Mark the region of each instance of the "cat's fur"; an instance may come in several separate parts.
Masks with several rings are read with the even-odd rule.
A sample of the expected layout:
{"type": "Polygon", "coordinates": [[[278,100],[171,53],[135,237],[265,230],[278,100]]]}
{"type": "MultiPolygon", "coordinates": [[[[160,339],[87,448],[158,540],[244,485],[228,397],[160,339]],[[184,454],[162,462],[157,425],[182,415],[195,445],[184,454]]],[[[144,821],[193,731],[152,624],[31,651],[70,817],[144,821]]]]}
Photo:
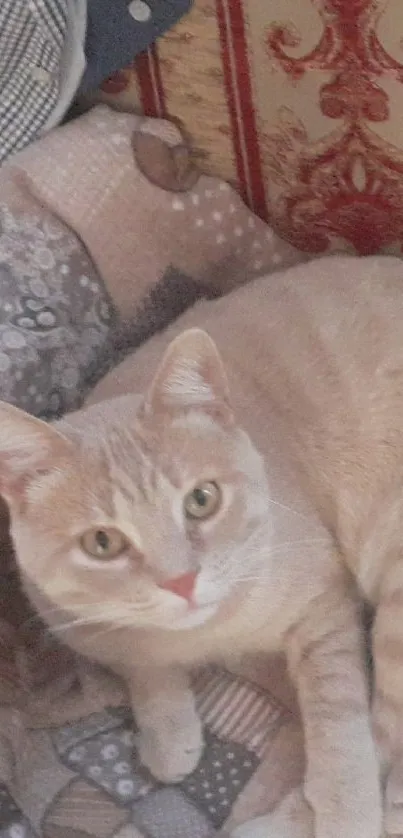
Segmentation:
{"type": "MultiPolygon", "coordinates": [[[[199,663],[251,651],[284,650],[299,694],[307,752],[305,796],[314,811],[314,838],[378,838],[381,830],[377,764],[370,729],[359,617],[350,571],[365,595],[377,608],[374,641],[376,672],[375,729],[387,779],[387,834],[403,834],[399,808],[403,751],[403,566],[401,561],[403,432],[403,265],[398,259],[358,260],[340,257],[318,261],[251,284],[221,301],[199,304],[163,335],[156,336],[97,387],[94,400],[125,393],[121,398],[96,404],[50,428],[4,404],[0,411],[0,488],[10,504],[13,536],[22,574],[31,597],[52,626],[64,625],[64,638],[76,649],[116,669],[127,679],[142,736],[140,746],[144,762],[162,779],[176,780],[194,768],[203,743],[185,670],[199,663]],[[102,564],[83,555],[77,537],[89,527],[109,525],[120,528],[134,547],[129,556],[102,564]],[[185,493],[204,478],[223,485],[224,506],[216,517],[195,528],[186,527],[181,506],[185,493]],[[166,591],[164,584],[193,568],[199,568],[193,610],[187,600],[166,591]],[[218,350],[201,331],[189,331],[167,348],[171,338],[197,326],[207,330],[218,350]],[[146,393],[143,402],[129,393],[146,393]]],[[[267,832],[267,836],[295,838],[291,819],[283,832],[267,832]]]]}

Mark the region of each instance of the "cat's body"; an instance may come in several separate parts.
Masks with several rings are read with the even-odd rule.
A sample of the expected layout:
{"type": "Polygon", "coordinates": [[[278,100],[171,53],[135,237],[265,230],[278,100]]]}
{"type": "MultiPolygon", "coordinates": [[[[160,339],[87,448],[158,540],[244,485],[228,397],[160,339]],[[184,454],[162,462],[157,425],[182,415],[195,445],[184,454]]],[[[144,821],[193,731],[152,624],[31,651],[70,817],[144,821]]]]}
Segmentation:
{"type": "MultiPolygon", "coordinates": [[[[399,772],[403,741],[403,666],[398,665],[403,633],[396,621],[403,602],[403,572],[400,565],[403,445],[403,264],[389,259],[383,280],[374,273],[380,261],[340,259],[320,261],[250,285],[219,302],[199,304],[167,332],[154,338],[95,389],[94,401],[128,392],[148,394],[136,420],[138,397],[127,396],[69,417],[58,426],[62,436],[5,406],[0,411],[1,488],[10,503],[13,534],[20,565],[30,595],[51,624],[70,623],[64,636],[75,648],[113,667],[127,679],[143,737],[142,756],[158,776],[174,779],[192,768],[200,752],[200,731],[184,672],[189,666],[251,651],[284,650],[299,694],[307,748],[306,796],[314,809],[314,838],[378,838],[380,829],[377,767],[370,733],[359,621],[349,567],[365,595],[378,609],[375,646],[378,685],[376,729],[385,763],[399,772]],[[101,561],[88,558],[77,542],[88,527],[107,529],[116,543],[115,527],[131,545],[128,555],[101,561]],[[193,486],[207,486],[213,504],[218,484],[220,501],[210,518],[195,523],[183,517],[184,500],[194,508],[193,486]],[[220,361],[206,337],[194,331],[175,342],[160,362],[173,336],[197,326],[213,337],[223,362],[236,419],[234,423],[220,361]],[[192,575],[192,592],[177,594],[176,582],[192,575]]],[[[398,796],[388,804],[389,834],[403,834],[393,821],[399,807],[398,796]]],[[[275,838],[294,838],[293,825],[282,825],[275,838]]]]}
{"type": "Polygon", "coordinates": [[[223,358],[240,423],[247,427],[260,451],[270,444],[266,432],[271,413],[279,418],[282,444],[293,449],[291,461],[302,470],[304,482],[326,526],[334,532],[352,570],[367,598],[376,604],[378,593],[378,571],[384,569],[384,545],[380,544],[379,561],[368,568],[365,557],[381,519],[385,521],[403,498],[403,310],[402,299],[403,267],[400,259],[384,258],[387,268],[378,279],[379,260],[335,257],[304,265],[247,286],[213,304],[201,302],[164,333],[157,336],[103,380],[91,396],[90,403],[129,391],[142,392],[172,337],[193,326],[204,327],[216,343],[223,358]]]}

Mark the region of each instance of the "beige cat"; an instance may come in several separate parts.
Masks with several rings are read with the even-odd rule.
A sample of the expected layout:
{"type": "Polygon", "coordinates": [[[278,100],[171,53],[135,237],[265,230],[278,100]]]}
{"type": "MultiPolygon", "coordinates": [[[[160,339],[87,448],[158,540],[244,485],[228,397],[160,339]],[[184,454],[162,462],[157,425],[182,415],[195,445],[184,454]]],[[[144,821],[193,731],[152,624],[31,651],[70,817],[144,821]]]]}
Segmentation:
{"type": "MultiPolygon", "coordinates": [[[[324,259],[251,284],[218,302],[199,304],[165,333],[155,337],[97,387],[93,399],[101,401],[51,428],[6,405],[0,407],[0,488],[11,508],[13,535],[21,571],[31,597],[51,625],[64,628],[64,636],[74,648],[113,667],[127,679],[141,736],[140,751],[143,761],[161,780],[176,781],[194,768],[202,750],[202,735],[186,673],[194,665],[252,651],[284,650],[299,696],[306,740],[307,764],[304,794],[314,813],[313,838],[380,838],[381,821],[377,763],[370,731],[359,616],[350,570],[367,598],[378,606],[374,643],[376,666],[375,727],[387,783],[386,832],[403,836],[400,805],[403,763],[403,566],[401,562],[403,431],[403,265],[398,259],[324,259]],[[102,398],[127,394],[102,404],[102,398]]],[[[286,807],[279,818],[266,819],[246,834],[278,838],[294,838],[301,833],[286,807]]]]}

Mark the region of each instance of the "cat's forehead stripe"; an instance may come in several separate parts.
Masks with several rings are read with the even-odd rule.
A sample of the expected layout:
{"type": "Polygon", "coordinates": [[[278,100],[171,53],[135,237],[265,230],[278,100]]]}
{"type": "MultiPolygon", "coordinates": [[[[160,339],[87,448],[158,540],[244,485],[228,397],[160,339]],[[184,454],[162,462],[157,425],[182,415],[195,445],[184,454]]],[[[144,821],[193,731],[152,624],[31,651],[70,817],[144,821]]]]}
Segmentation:
{"type": "Polygon", "coordinates": [[[129,474],[129,471],[123,472],[119,468],[119,471],[114,471],[112,475],[113,484],[114,488],[114,492],[118,492],[125,499],[128,504],[133,505],[133,503],[146,502],[151,502],[151,494],[145,480],[145,474],[141,475],[141,470],[137,469],[129,474]]]}
{"type": "Polygon", "coordinates": [[[160,476],[163,476],[173,488],[178,489],[182,486],[182,474],[179,462],[173,457],[172,450],[167,454],[151,448],[145,445],[143,439],[132,428],[129,433],[123,429],[115,429],[105,447],[105,454],[108,461],[110,473],[115,481],[119,481],[120,489],[130,502],[141,500],[151,502],[158,490],[160,476]],[[156,459],[152,460],[153,453],[156,459]]]}
{"type": "Polygon", "coordinates": [[[125,522],[125,530],[130,537],[135,547],[141,552],[143,551],[143,544],[141,536],[137,528],[133,526],[132,505],[132,501],[128,498],[118,489],[113,491],[113,501],[117,519],[125,522]]]}
{"type": "Polygon", "coordinates": [[[145,500],[149,499],[149,490],[153,482],[149,474],[153,470],[149,461],[144,455],[142,448],[134,434],[126,432],[122,429],[114,429],[114,433],[109,438],[105,444],[105,456],[108,463],[110,478],[113,483],[130,502],[141,499],[145,500]]]}

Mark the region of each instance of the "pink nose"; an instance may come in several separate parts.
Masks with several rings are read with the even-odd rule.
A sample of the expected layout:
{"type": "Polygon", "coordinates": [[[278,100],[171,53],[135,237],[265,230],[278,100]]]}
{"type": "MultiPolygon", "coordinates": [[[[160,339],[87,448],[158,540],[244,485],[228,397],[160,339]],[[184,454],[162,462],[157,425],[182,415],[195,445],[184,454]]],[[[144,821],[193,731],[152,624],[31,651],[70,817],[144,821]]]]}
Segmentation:
{"type": "Polygon", "coordinates": [[[194,572],[190,572],[179,577],[165,581],[160,587],[186,599],[190,600],[193,594],[197,574],[194,572]]]}

